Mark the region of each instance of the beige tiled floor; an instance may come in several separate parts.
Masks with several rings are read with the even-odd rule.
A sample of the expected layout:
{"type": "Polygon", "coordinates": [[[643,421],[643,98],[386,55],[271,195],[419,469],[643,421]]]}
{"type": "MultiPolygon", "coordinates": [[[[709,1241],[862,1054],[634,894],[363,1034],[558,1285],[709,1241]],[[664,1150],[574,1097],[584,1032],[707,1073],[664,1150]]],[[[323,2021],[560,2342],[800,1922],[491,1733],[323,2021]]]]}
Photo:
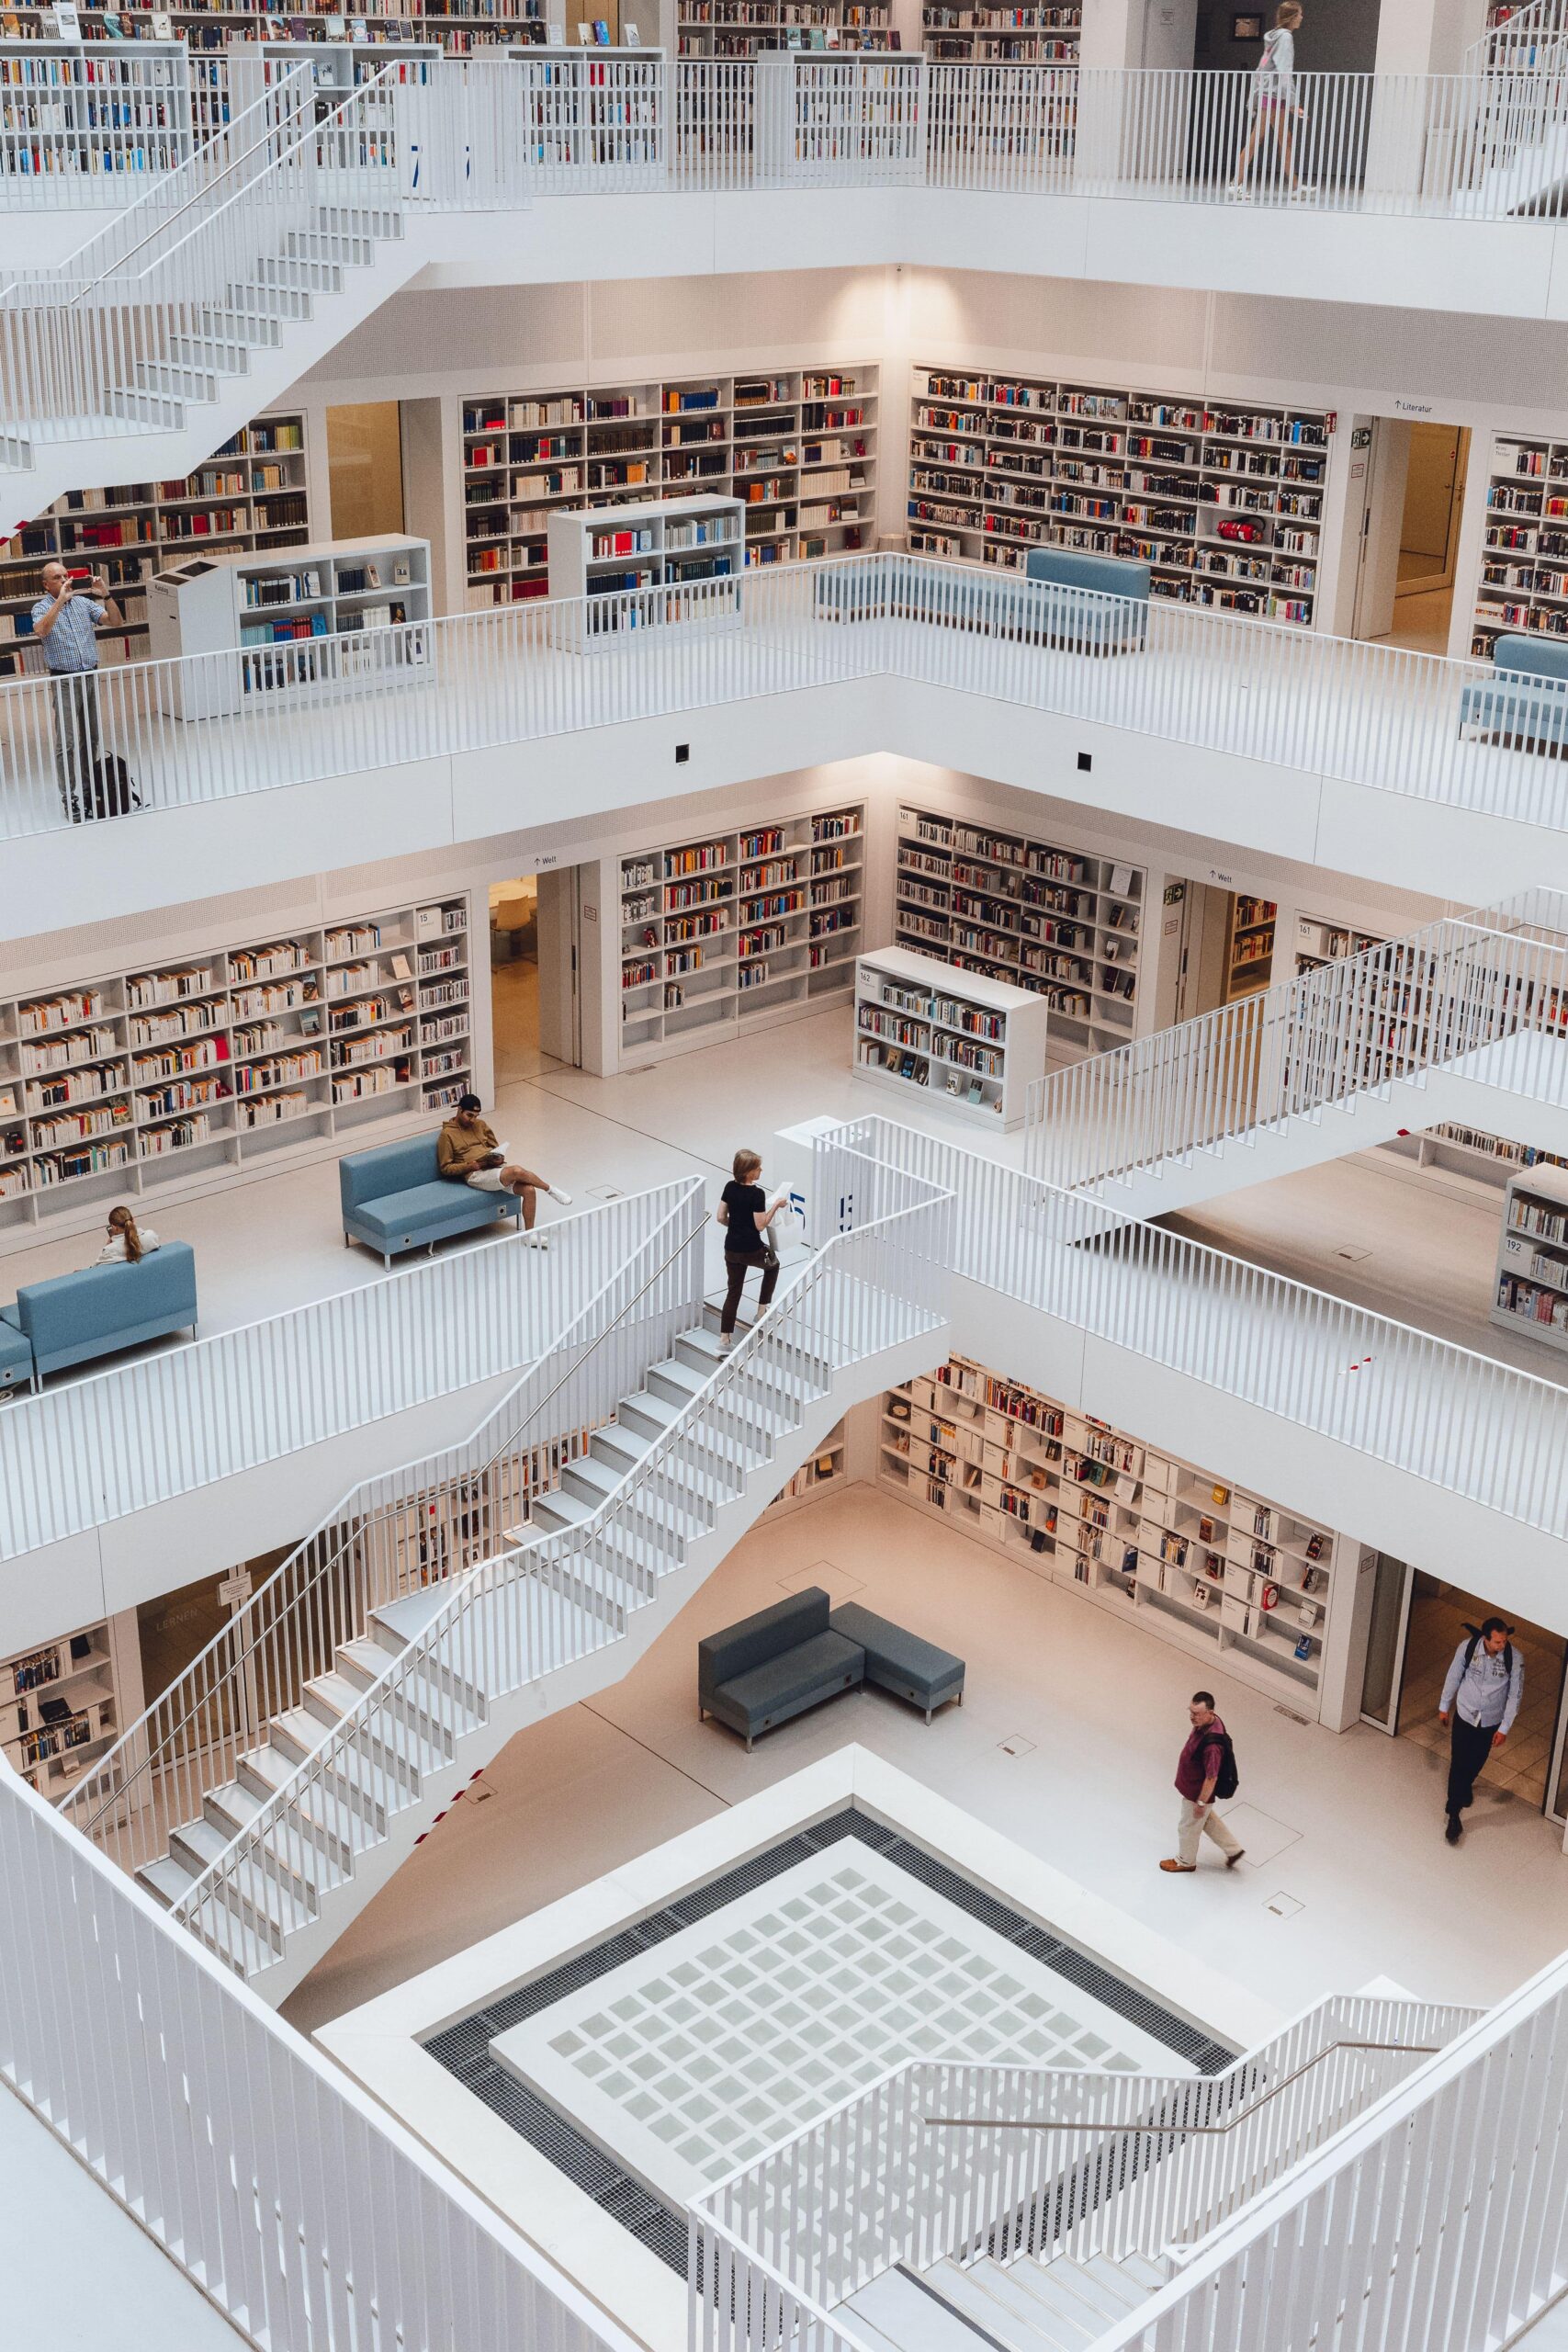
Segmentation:
{"type": "Polygon", "coordinates": [[[1461,1849],[1443,1843],[1443,1758],[1362,1726],[1339,1736],[1303,1724],[1263,1696],[1218,1676],[1215,1685],[1242,1765],[1241,1804],[1264,1819],[1258,1852],[1231,1874],[1207,1863],[1190,1883],[1157,1871],[1174,1834],[1173,1771],[1196,1669],[1168,1645],[872,1488],[854,1486],[754,1529],[621,1685],[517,1736],[385,1888],[287,2005],[292,2019],[310,2029],[845,1743],[858,1738],[1122,1908],[1265,1993],[1285,2011],[1383,1973],[1434,1998],[1494,2000],[1568,1944],[1568,1866],[1557,1835],[1536,1811],[1495,1789],[1483,1789],[1461,1849]],[[695,1645],[704,1633],[772,1602],[819,1564],[863,1587],[856,1598],[968,1659],[966,1700],[931,1724],[883,1693],[849,1696],[781,1728],[748,1756],[741,1742],[695,1713],[695,1645]],[[1278,1893],[1303,1906],[1284,1919],[1267,1907],[1278,1893]]]}

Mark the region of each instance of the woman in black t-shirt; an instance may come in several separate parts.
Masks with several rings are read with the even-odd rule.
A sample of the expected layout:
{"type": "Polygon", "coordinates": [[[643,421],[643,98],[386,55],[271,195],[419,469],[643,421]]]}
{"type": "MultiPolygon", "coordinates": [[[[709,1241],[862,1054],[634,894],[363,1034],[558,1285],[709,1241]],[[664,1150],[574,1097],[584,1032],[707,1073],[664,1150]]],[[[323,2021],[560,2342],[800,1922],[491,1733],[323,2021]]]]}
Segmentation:
{"type": "Polygon", "coordinates": [[[716,1216],[725,1231],[725,1257],[728,1288],[721,1317],[720,1345],[726,1351],[732,1345],[738,1312],[748,1270],[761,1268],[758,1316],[771,1304],[778,1280],[779,1265],[768,1231],[788,1195],[782,1192],[770,1203],[759,1182],[762,1165],[761,1158],[754,1150],[742,1149],[734,1156],[732,1180],[724,1188],[716,1216]]]}

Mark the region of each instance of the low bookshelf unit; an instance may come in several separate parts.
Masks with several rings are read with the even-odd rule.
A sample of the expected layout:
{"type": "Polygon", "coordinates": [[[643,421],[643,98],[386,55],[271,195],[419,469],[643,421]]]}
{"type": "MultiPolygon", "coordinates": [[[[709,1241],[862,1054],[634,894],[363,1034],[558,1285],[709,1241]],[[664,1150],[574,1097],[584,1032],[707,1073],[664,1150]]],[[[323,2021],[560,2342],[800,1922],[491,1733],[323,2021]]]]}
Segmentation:
{"type": "Polygon", "coordinates": [[[1040,995],[907,949],[889,948],[862,957],[856,968],[855,1073],[906,1093],[912,1089],[980,1124],[1011,1129],[1022,1125],[1029,1084],[1044,1073],[1049,1007],[1040,995]]]}

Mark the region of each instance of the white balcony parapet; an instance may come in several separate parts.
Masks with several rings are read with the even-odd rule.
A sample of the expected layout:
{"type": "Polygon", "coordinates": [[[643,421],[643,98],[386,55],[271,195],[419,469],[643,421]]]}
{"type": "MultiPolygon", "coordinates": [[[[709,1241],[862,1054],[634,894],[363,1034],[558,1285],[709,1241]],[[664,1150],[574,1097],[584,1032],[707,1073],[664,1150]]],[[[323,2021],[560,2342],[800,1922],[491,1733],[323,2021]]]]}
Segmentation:
{"type": "MultiPolygon", "coordinates": [[[[1156,600],[1140,605],[924,557],[876,552],[592,599],[592,629],[579,605],[543,601],[357,635],[106,669],[96,681],[101,742],[130,767],[143,813],[209,806],[273,790],[848,681],[888,676],[1352,784],[1390,797],[1568,833],[1568,683],[1533,679],[1513,721],[1502,696],[1485,730],[1472,717],[1495,673],[1480,662],[1453,661],[1156,600]],[[185,710],[234,714],[196,721],[185,710]]],[[[56,744],[72,728],[53,681],[40,676],[0,684],[0,840],[69,829],[57,776],[56,744]]]]}

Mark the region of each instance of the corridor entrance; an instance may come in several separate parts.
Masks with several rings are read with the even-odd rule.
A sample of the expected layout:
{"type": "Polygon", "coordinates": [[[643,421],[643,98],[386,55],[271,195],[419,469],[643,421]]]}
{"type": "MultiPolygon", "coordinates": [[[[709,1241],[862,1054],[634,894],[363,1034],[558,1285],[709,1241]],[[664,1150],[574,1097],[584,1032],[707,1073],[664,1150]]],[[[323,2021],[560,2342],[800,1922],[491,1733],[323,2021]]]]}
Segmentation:
{"type": "MultiPolygon", "coordinates": [[[[1362,1701],[1362,1720],[1425,1747],[1446,1770],[1450,1730],[1437,1719],[1443,1683],[1457,1648],[1490,1613],[1506,1615],[1526,1671],[1521,1709],[1506,1747],[1487,1763],[1481,1786],[1507,1793],[1568,1824],[1568,1776],[1562,1759],[1564,1669],[1568,1643],[1543,1628],[1507,1614],[1484,1599],[1382,1554],[1377,1566],[1362,1701]]],[[[1436,1803],[1441,1803],[1441,1785],[1435,1768],[1436,1803]]]]}
{"type": "Polygon", "coordinates": [[[1379,417],[1371,421],[1371,441],[1361,469],[1351,477],[1363,491],[1352,635],[1439,656],[1448,654],[1457,575],[1457,559],[1471,438],[1469,429],[1442,423],[1379,417]]]}
{"type": "Polygon", "coordinates": [[[496,1091],[582,1062],[577,867],[511,877],[490,885],[489,927],[495,1082],[496,1091]]]}

